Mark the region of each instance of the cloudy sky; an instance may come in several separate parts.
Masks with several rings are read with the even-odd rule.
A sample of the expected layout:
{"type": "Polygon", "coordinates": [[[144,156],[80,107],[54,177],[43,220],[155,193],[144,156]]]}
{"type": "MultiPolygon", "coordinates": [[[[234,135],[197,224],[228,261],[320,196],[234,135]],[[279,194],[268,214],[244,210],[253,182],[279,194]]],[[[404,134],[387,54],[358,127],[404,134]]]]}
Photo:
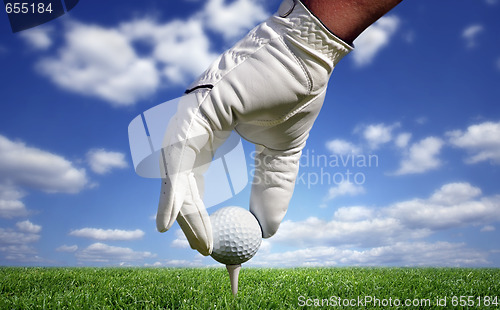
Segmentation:
{"type": "MultiPolygon", "coordinates": [[[[332,76],[325,104],[303,153],[297,186],[286,217],[277,235],[264,241],[259,252],[247,266],[422,266],[500,266],[500,75],[499,0],[441,1],[437,8],[432,1],[407,0],[363,33],[355,42],[356,50],[341,61],[332,76]]],[[[147,109],[181,95],[188,84],[208,66],[213,59],[277,9],[280,1],[238,0],[185,0],[167,4],[163,1],[110,0],[98,4],[83,0],[67,15],[30,30],[12,34],[6,14],[0,14],[1,109],[0,118],[0,265],[85,266],[89,265],[180,266],[203,266],[217,264],[189,248],[177,224],[165,234],[156,233],[154,217],[159,193],[159,180],[139,177],[135,172],[130,153],[127,129],[131,120],[147,109]]],[[[248,207],[249,186],[232,198],[208,209],[210,213],[227,204],[248,207]]],[[[243,142],[249,175],[252,171],[253,145],[243,142]]]]}

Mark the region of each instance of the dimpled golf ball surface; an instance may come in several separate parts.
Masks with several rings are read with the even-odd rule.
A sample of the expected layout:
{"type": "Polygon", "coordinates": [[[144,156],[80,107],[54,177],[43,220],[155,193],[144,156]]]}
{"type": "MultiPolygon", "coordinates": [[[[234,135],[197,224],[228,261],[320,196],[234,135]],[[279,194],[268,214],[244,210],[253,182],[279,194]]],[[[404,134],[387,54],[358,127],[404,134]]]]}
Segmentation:
{"type": "Polygon", "coordinates": [[[230,265],[242,264],[252,258],[260,247],[262,235],[260,227],[254,215],[245,209],[238,207],[224,207],[210,215],[214,240],[213,249],[211,256],[217,261],[223,264],[230,265]]]}

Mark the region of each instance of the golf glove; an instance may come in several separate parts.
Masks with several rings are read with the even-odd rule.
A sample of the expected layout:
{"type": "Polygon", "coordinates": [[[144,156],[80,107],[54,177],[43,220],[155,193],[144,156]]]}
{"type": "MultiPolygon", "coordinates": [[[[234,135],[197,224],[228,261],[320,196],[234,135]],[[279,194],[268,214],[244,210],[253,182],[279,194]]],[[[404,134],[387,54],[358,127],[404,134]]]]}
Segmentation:
{"type": "Polygon", "coordinates": [[[264,238],[272,236],[277,230],[286,212],[293,193],[299,166],[299,160],[310,131],[323,103],[329,78],[335,66],[352,48],[334,35],[298,0],[284,0],[277,13],[255,28],[243,39],[219,57],[186,92],[179,105],[177,113],[170,122],[165,135],[160,163],[163,178],[156,222],[160,233],[168,230],[176,219],[192,247],[204,255],[210,255],[213,246],[212,231],[209,217],[201,198],[203,194],[203,174],[212,158],[214,150],[222,144],[232,130],[236,130],[243,138],[256,144],[255,169],[250,201],[250,210],[258,220],[264,238]]]}

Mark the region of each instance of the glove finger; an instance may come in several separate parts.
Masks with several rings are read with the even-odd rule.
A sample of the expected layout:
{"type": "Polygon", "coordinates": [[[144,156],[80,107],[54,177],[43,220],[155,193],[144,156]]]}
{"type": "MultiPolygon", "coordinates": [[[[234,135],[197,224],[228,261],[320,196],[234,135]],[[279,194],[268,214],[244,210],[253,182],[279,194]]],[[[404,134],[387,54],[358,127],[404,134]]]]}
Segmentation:
{"type": "Polygon", "coordinates": [[[257,219],[261,227],[264,238],[268,238],[275,234],[288,209],[288,205],[293,194],[296,178],[298,173],[301,151],[291,152],[284,152],[274,151],[260,146],[260,150],[255,157],[255,172],[252,187],[250,201],[250,210],[257,219]]]}
{"type": "MultiPolygon", "coordinates": [[[[156,221],[158,231],[163,232],[169,229],[175,221],[182,207],[187,196],[195,196],[199,196],[200,190],[192,194],[193,185],[190,179],[194,169],[203,164],[210,162],[212,155],[210,145],[212,140],[213,133],[206,121],[199,115],[197,97],[185,96],[179,104],[179,108],[175,117],[170,122],[165,137],[162,151],[160,159],[160,168],[163,177],[156,221]]],[[[201,200],[201,197],[197,197],[196,201],[201,200]]]]}
{"type": "Polygon", "coordinates": [[[189,243],[192,249],[199,251],[202,255],[206,256],[211,254],[213,246],[213,238],[211,225],[209,216],[201,199],[203,187],[203,176],[199,174],[193,174],[189,176],[189,187],[187,191],[183,205],[177,217],[177,220],[189,243]]]}
{"type": "Polygon", "coordinates": [[[204,192],[204,174],[207,170],[209,166],[215,150],[213,148],[221,145],[225,139],[230,133],[219,132],[218,136],[214,135],[214,142],[206,145],[199,153],[196,159],[192,172],[188,176],[188,187],[184,197],[184,202],[177,217],[177,221],[188,240],[191,247],[206,256],[211,254],[213,246],[213,240],[212,229],[210,219],[202,199],[204,192]]]}

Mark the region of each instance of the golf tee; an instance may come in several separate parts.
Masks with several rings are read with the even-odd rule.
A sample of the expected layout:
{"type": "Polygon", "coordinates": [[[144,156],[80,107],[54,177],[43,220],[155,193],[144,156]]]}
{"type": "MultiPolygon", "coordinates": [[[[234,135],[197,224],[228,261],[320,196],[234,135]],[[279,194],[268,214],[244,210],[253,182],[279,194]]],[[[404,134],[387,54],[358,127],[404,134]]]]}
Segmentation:
{"type": "Polygon", "coordinates": [[[230,281],[231,287],[232,292],[233,296],[236,296],[238,291],[238,280],[239,272],[241,268],[241,265],[239,264],[237,265],[226,265],[226,268],[229,274],[230,281]]]}

